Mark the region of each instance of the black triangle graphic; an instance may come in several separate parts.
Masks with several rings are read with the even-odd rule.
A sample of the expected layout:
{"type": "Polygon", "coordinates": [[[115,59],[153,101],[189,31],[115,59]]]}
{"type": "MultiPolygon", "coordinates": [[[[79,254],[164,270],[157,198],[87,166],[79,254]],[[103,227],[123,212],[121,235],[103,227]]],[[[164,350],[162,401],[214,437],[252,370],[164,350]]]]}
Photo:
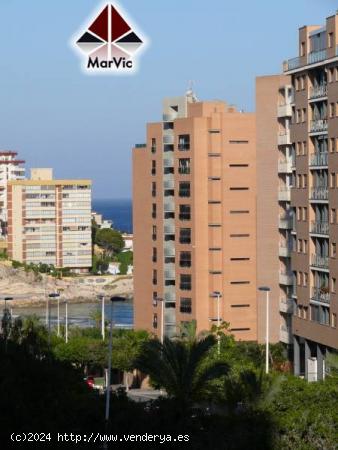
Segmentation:
{"type": "Polygon", "coordinates": [[[79,43],[96,43],[98,42],[103,43],[104,41],[88,32],[87,32],[76,42],[79,43]]]}
{"type": "Polygon", "coordinates": [[[133,32],[130,33],[119,40],[115,42],[119,43],[143,43],[141,39],[133,32]]]}

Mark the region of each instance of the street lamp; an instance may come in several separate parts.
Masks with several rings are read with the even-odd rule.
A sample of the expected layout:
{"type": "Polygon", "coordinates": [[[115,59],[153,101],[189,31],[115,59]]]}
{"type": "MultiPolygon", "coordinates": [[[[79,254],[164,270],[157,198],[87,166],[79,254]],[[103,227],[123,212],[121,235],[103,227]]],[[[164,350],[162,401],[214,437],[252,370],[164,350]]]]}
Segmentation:
{"type": "MultiPolygon", "coordinates": [[[[57,298],[58,300],[58,316],[57,320],[58,324],[58,337],[60,333],[60,317],[59,302],[60,294],[58,293],[52,293],[47,296],[51,299],[53,299],[57,298]]],[[[51,316],[51,309],[49,304],[48,319],[48,342],[50,346],[50,340],[51,316]]]]}
{"type": "Polygon", "coordinates": [[[103,295],[98,295],[98,299],[101,300],[102,304],[101,309],[101,329],[102,338],[103,342],[105,339],[105,296],[103,295]]]}
{"type": "Polygon", "coordinates": [[[162,344],[163,344],[164,338],[164,299],[159,297],[156,297],[154,300],[157,302],[161,302],[161,326],[160,339],[162,344]]]}
{"type": "Polygon", "coordinates": [[[270,287],[266,286],[262,286],[258,288],[259,291],[266,292],[266,374],[270,373],[269,372],[269,294],[271,290],[270,287]]]}
{"type": "MultiPolygon", "coordinates": [[[[222,296],[222,294],[218,291],[214,291],[212,295],[215,298],[217,298],[217,317],[218,331],[219,333],[220,323],[220,299],[222,296]]],[[[219,357],[220,355],[220,336],[218,333],[217,338],[217,351],[219,357]]]]}
{"type": "Polygon", "coordinates": [[[119,302],[123,302],[127,300],[124,297],[114,296],[110,298],[111,303],[110,318],[110,329],[109,342],[108,365],[107,383],[106,390],[106,399],[105,418],[106,424],[108,424],[110,411],[110,393],[111,377],[112,355],[112,340],[113,318],[113,307],[114,303],[119,302]]]}
{"type": "Polygon", "coordinates": [[[68,343],[68,301],[66,298],[65,303],[65,342],[68,343]]]}

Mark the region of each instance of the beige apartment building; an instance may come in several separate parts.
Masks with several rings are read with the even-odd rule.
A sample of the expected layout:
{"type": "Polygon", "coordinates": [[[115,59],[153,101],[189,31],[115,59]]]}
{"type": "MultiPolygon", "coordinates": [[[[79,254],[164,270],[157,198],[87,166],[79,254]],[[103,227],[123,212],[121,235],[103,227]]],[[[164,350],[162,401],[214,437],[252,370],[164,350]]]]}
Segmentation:
{"type": "Polygon", "coordinates": [[[25,177],[25,170],[22,166],[25,162],[25,161],[17,159],[18,153],[13,151],[0,151],[0,238],[5,239],[7,232],[7,187],[8,181],[13,180],[23,180],[25,177]]]}
{"type": "Polygon", "coordinates": [[[338,348],[337,316],[338,312],[337,290],[338,270],[337,244],[338,240],[338,55],[338,14],[327,18],[325,26],[305,26],[299,29],[299,56],[284,63],[284,71],[291,79],[294,92],[294,98],[290,128],[287,132],[295,153],[295,164],[293,164],[293,187],[291,191],[291,204],[294,209],[295,225],[293,232],[293,248],[291,260],[293,275],[293,295],[295,311],[292,320],[292,329],[294,337],[294,364],[295,374],[304,374],[308,380],[322,379],[325,375],[325,356],[327,352],[338,348]]]}
{"type": "Polygon", "coordinates": [[[196,320],[199,331],[208,329],[220,319],[230,323],[230,329],[238,340],[257,340],[256,273],[256,147],[255,114],[241,112],[221,101],[199,102],[190,90],[186,96],[165,99],[163,105],[163,117],[161,122],[147,124],[147,143],[138,145],[133,151],[134,280],[135,327],[147,329],[160,336],[162,327],[162,301],[164,308],[163,327],[166,336],[174,336],[178,331],[181,323],[196,320]]]}
{"type": "Polygon", "coordinates": [[[17,180],[8,182],[8,252],[10,259],[26,263],[43,263],[53,265],[58,268],[69,268],[77,272],[86,272],[92,266],[91,217],[91,180],[53,180],[52,169],[32,169],[30,180],[17,180]]]}
{"type": "MultiPolygon", "coordinates": [[[[293,211],[291,207],[291,193],[293,158],[292,147],[290,139],[290,124],[292,113],[293,91],[291,84],[291,77],[286,75],[260,76],[256,80],[256,118],[257,140],[257,286],[266,286],[270,288],[269,303],[269,342],[282,342],[290,347],[292,343],[291,321],[293,308],[293,280],[291,266],[292,232],[292,223],[293,211]]],[[[259,292],[257,301],[258,341],[264,343],[266,334],[266,315],[265,292],[259,292]]]]}

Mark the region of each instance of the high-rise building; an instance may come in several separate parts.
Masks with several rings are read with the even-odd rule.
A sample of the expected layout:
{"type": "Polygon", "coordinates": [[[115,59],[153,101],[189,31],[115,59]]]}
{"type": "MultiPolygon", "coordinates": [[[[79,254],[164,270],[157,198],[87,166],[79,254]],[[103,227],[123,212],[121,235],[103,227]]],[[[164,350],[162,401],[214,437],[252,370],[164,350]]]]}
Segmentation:
{"type": "Polygon", "coordinates": [[[295,155],[291,201],[295,216],[295,227],[293,239],[292,266],[294,282],[294,291],[295,313],[292,320],[292,326],[294,338],[294,366],[295,374],[304,373],[308,380],[323,379],[325,372],[325,354],[332,349],[338,349],[337,315],[338,311],[337,289],[338,269],[337,245],[338,241],[338,67],[338,14],[327,18],[325,26],[305,26],[299,29],[299,56],[284,63],[284,73],[291,76],[294,93],[290,140],[293,144],[295,155]]]}
{"type": "Polygon", "coordinates": [[[32,169],[31,179],[27,180],[8,181],[8,253],[10,258],[24,263],[45,264],[53,265],[58,268],[68,268],[78,272],[88,271],[92,264],[91,217],[91,180],[53,180],[52,169],[32,169]]]}
{"type": "MultiPolygon", "coordinates": [[[[290,139],[290,125],[293,99],[291,82],[291,78],[285,75],[259,76],[256,81],[256,119],[257,141],[257,285],[270,287],[269,304],[269,342],[276,342],[280,341],[288,345],[292,344],[291,326],[293,283],[291,264],[292,226],[291,190],[292,180],[292,147],[290,139]]],[[[258,332],[258,342],[264,342],[266,334],[266,315],[265,292],[258,294],[257,312],[258,332]]]]}
{"type": "Polygon", "coordinates": [[[8,221],[7,212],[7,185],[9,180],[21,180],[25,178],[25,170],[22,166],[25,162],[25,161],[17,159],[17,152],[9,151],[0,151],[0,237],[3,238],[7,235],[7,219],[8,221]]]}
{"type": "Polygon", "coordinates": [[[133,152],[134,281],[135,327],[147,329],[160,335],[162,327],[162,301],[164,313],[163,327],[166,336],[174,336],[182,322],[197,320],[198,331],[208,329],[220,319],[230,323],[230,329],[238,340],[257,340],[256,275],[256,149],[255,114],[245,113],[220,101],[199,102],[190,90],[185,97],[164,99],[162,122],[147,124],[147,143],[137,145],[133,152]]]}

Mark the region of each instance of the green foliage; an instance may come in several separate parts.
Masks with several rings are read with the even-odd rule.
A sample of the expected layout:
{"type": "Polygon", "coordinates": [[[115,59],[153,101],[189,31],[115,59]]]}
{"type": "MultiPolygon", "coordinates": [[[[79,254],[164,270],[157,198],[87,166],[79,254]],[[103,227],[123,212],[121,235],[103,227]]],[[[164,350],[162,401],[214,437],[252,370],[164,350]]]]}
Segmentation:
{"type": "Polygon", "coordinates": [[[8,260],[8,255],[6,250],[2,250],[4,251],[0,251],[0,260],[8,260]]]}
{"type": "Polygon", "coordinates": [[[112,365],[115,368],[124,371],[130,371],[135,368],[135,360],[140,356],[145,344],[149,341],[149,335],[147,331],[139,330],[114,330],[113,335],[112,365]]]}
{"type": "Polygon", "coordinates": [[[338,411],[337,407],[338,395],[338,386],[335,379],[331,379],[324,382],[309,383],[301,379],[293,377],[289,377],[282,383],[280,391],[267,410],[270,415],[274,418],[276,429],[275,438],[276,440],[274,449],[279,450],[336,450],[338,439],[338,411]]]}
{"type": "Polygon", "coordinates": [[[229,368],[225,362],[219,361],[212,361],[206,364],[209,355],[216,342],[214,336],[210,335],[207,337],[187,343],[181,340],[171,340],[165,337],[163,345],[158,339],[153,339],[145,343],[141,353],[135,362],[135,366],[144,373],[149,375],[154,384],[165,389],[169,397],[175,399],[183,411],[194,402],[204,398],[209,382],[215,379],[223,376],[228,372],[229,368]]]}
{"type": "Polygon", "coordinates": [[[124,243],[122,235],[119,231],[111,229],[99,229],[96,233],[95,239],[95,243],[100,247],[104,249],[106,255],[112,256],[113,255],[121,252],[124,247],[124,243]]]}
{"type": "Polygon", "coordinates": [[[12,260],[12,266],[14,269],[23,268],[27,274],[28,273],[31,272],[35,274],[36,278],[36,281],[42,281],[42,278],[40,274],[46,274],[50,275],[54,277],[60,278],[63,276],[72,276],[70,268],[55,268],[55,266],[42,263],[36,264],[30,263],[28,264],[19,262],[19,261],[12,260]]]}
{"type": "Polygon", "coordinates": [[[93,256],[92,263],[92,267],[91,271],[93,274],[104,273],[106,272],[112,259],[108,256],[94,255],[93,256]]]}
{"type": "Polygon", "coordinates": [[[133,252],[131,251],[125,251],[127,252],[122,252],[117,254],[116,259],[116,261],[120,263],[119,269],[121,275],[126,275],[128,270],[128,266],[131,265],[133,265],[133,252]]]}

